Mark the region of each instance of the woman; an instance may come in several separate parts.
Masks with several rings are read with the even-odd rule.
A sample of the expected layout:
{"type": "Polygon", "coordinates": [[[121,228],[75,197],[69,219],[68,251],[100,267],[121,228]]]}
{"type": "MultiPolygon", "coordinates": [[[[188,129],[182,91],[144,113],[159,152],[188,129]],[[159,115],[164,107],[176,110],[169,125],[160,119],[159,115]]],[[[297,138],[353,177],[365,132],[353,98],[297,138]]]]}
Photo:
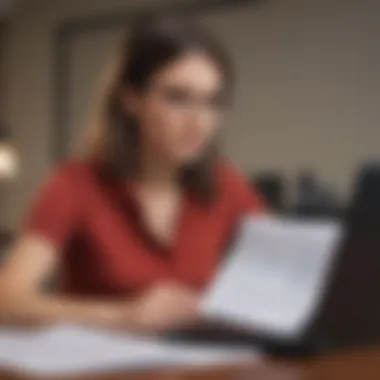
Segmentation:
{"type": "Polygon", "coordinates": [[[87,144],[84,158],[66,163],[56,170],[41,190],[14,250],[2,270],[0,281],[0,318],[11,323],[49,323],[64,321],[114,328],[152,332],[164,331],[190,324],[197,319],[199,301],[203,291],[214,275],[235,229],[246,214],[263,211],[261,200],[239,174],[217,157],[215,146],[218,127],[228,102],[232,83],[231,71],[226,55],[213,38],[200,28],[183,21],[157,22],[136,28],[122,50],[122,61],[102,104],[98,123],[93,123],[92,138],[87,144]],[[42,289],[43,283],[58,270],[59,294],[46,293],[42,289]]]}

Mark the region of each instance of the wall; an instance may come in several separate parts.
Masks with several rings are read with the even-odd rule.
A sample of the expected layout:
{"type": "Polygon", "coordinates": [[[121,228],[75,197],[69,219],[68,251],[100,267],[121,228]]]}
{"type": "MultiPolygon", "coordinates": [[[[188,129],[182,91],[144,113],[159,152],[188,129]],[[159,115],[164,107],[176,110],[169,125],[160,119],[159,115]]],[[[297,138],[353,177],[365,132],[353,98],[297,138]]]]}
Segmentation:
{"type": "MultiPolygon", "coordinates": [[[[4,86],[4,73],[5,67],[4,69],[5,53],[5,41],[6,25],[4,20],[0,19],[0,89],[5,87],[4,86]]],[[[4,96],[4,92],[0,90],[0,121],[3,114],[4,102],[3,98],[4,96]]]]}
{"type": "MultiPolygon", "coordinates": [[[[352,174],[360,159],[378,153],[380,146],[378,100],[380,96],[380,81],[377,73],[380,59],[378,45],[380,6],[376,0],[269,0],[255,12],[252,19],[247,16],[236,25],[236,31],[244,36],[241,53],[246,55],[237,63],[246,69],[251,68],[251,76],[239,79],[234,123],[227,131],[227,150],[237,163],[247,170],[273,169],[282,171],[291,178],[301,168],[317,167],[324,179],[336,185],[343,195],[348,192],[352,174]]],[[[10,32],[11,39],[7,53],[7,117],[15,132],[15,142],[22,155],[23,172],[17,182],[9,189],[6,209],[3,214],[8,225],[15,228],[34,191],[51,166],[52,100],[51,96],[52,60],[52,31],[63,20],[71,17],[135,6],[157,5],[157,1],[93,0],[73,1],[29,0],[14,17],[10,32]]]]}
{"type": "MultiPolygon", "coordinates": [[[[2,17],[0,8],[0,124],[3,122],[5,110],[5,106],[4,102],[5,94],[4,88],[5,80],[5,65],[6,35],[7,31],[5,18],[2,17]]],[[[6,190],[4,186],[0,186],[0,199],[5,199],[6,195],[6,190]]],[[[0,229],[6,222],[0,218],[0,229]]],[[[3,203],[0,202],[0,210],[2,210],[3,203]]]]}

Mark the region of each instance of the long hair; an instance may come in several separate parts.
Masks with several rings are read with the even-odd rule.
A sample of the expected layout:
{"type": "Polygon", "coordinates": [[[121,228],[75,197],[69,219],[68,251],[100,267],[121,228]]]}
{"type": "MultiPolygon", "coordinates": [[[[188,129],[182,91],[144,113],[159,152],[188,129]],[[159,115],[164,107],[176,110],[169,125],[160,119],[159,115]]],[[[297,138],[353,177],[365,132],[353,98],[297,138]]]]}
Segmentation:
{"type": "MultiPolygon", "coordinates": [[[[154,74],[172,61],[189,52],[199,52],[211,58],[223,75],[226,88],[232,85],[232,72],[228,56],[213,36],[206,31],[199,25],[187,19],[172,19],[170,20],[150,20],[137,24],[122,45],[118,59],[112,72],[107,73],[107,81],[101,98],[95,109],[95,117],[91,122],[86,136],[84,153],[85,157],[99,164],[104,174],[115,179],[134,179],[138,173],[140,156],[140,130],[137,121],[127,113],[121,102],[121,92],[123,88],[128,88],[142,92],[147,89],[154,74]]],[[[208,202],[213,199],[217,190],[216,186],[214,165],[217,159],[217,151],[215,143],[194,163],[183,168],[180,177],[181,185],[187,190],[198,196],[201,201],[208,202]]]]}

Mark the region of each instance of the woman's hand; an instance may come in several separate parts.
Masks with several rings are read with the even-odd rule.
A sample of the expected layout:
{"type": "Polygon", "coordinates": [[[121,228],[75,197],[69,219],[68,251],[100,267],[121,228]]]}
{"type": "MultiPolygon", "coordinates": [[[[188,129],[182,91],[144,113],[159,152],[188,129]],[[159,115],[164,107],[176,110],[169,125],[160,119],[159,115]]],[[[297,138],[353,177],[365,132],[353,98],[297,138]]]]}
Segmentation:
{"type": "Polygon", "coordinates": [[[190,325],[196,321],[199,317],[199,298],[198,294],[179,284],[173,283],[163,283],[152,288],[140,297],[133,306],[133,314],[134,324],[139,332],[156,333],[163,332],[177,328],[190,325]]]}

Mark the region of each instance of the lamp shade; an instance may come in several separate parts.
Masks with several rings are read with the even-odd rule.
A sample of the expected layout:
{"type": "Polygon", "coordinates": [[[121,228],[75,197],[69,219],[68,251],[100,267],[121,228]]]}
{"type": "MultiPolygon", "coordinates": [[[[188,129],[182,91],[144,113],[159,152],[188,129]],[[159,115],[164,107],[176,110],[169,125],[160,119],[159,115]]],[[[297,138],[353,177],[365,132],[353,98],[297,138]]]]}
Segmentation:
{"type": "Polygon", "coordinates": [[[13,178],[18,174],[19,164],[18,156],[10,141],[10,134],[8,129],[2,124],[0,124],[0,181],[9,180],[13,178]]]}

